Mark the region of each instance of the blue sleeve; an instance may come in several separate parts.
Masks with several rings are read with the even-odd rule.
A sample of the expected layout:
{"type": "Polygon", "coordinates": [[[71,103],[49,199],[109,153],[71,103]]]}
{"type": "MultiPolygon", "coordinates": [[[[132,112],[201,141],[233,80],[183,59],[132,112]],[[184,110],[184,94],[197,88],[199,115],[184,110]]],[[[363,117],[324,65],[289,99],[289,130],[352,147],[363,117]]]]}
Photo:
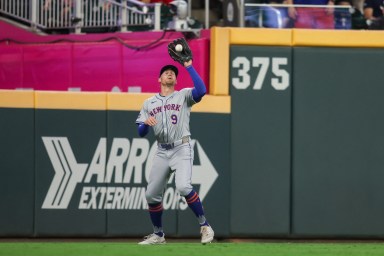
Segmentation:
{"type": "Polygon", "coordinates": [[[192,95],[195,102],[199,102],[201,99],[206,93],[206,87],[203,81],[192,65],[186,68],[190,75],[194,84],[194,88],[192,90],[192,95]]]}
{"type": "Polygon", "coordinates": [[[147,135],[149,131],[149,126],[143,123],[139,123],[141,124],[138,124],[138,133],[140,137],[143,137],[147,135]]]}

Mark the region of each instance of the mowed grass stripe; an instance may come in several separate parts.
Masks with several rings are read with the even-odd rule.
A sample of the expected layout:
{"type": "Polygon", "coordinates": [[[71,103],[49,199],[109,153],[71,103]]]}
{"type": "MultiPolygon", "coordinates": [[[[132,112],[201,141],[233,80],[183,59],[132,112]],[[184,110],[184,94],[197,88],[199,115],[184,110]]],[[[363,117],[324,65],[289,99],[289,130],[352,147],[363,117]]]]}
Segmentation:
{"type": "Polygon", "coordinates": [[[203,246],[199,243],[184,243],[172,242],[165,245],[151,246],[140,246],[135,243],[129,242],[0,242],[0,256],[89,256],[118,256],[120,255],[131,256],[223,256],[307,256],[380,256],[384,255],[384,243],[314,243],[281,242],[255,243],[214,243],[203,246]]]}

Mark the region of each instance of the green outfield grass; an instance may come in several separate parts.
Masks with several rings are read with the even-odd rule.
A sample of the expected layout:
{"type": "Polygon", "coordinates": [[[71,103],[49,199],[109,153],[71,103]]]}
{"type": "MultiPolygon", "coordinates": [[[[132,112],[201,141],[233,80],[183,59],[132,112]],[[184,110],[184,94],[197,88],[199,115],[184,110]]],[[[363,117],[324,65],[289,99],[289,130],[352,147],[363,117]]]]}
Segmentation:
{"type": "Polygon", "coordinates": [[[132,256],[233,256],[311,256],[363,256],[374,255],[380,256],[384,255],[384,243],[370,243],[366,242],[362,243],[334,243],[280,242],[213,243],[204,246],[199,243],[185,243],[173,242],[165,245],[149,246],[140,246],[132,242],[0,242],[0,256],[76,256],[113,256],[117,255],[132,256]]]}

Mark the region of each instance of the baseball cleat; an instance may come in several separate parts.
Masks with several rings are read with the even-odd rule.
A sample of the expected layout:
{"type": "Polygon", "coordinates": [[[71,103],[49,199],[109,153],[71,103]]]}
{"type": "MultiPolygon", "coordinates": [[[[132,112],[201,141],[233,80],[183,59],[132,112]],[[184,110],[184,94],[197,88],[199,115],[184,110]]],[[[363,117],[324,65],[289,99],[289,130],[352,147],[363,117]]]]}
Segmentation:
{"type": "Polygon", "coordinates": [[[143,241],[138,243],[140,245],[151,245],[160,244],[164,244],[166,243],[164,234],[162,237],[161,237],[153,233],[145,237],[143,241]]]}
{"type": "Polygon", "coordinates": [[[201,242],[202,244],[211,243],[214,238],[214,232],[211,226],[202,226],[201,229],[200,233],[201,235],[201,242]]]}

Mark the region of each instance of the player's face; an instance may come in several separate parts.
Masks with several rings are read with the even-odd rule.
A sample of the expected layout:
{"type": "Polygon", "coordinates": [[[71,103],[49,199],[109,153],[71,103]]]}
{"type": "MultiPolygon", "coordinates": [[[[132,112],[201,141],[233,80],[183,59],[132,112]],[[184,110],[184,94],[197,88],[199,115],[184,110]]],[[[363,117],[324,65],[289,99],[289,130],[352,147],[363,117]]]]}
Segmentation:
{"type": "Polygon", "coordinates": [[[159,80],[161,81],[159,81],[162,85],[173,86],[176,84],[176,76],[173,70],[167,70],[163,72],[159,80]]]}

